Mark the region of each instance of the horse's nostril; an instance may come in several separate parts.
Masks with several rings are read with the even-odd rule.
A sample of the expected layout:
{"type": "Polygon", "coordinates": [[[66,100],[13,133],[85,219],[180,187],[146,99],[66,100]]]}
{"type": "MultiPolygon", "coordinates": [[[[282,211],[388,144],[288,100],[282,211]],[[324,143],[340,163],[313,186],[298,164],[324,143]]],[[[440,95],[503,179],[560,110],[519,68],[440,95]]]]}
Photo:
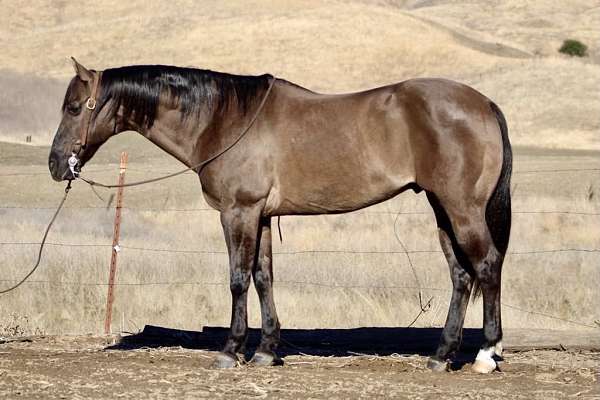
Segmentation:
{"type": "Polygon", "coordinates": [[[48,160],[48,165],[50,173],[53,179],[57,181],[61,181],[62,179],[62,172],[60,171],[61,167],[61,165],[60,158],[55,155],[56,154],[51,154],[48,160]]]}
{"type": "Polygon", "coordinates": [[[56,154],[52,153],[50,153],[48,164],[50,172],[55,172],[59,165],[59,159],[56,154]]]}
{"type": "Polygon", "coordinates": [[[55,171],[56,166],[57,168],[58,163],[56,157],[52,156],[49,159],[49,169],[51,172],[55,171]]]}

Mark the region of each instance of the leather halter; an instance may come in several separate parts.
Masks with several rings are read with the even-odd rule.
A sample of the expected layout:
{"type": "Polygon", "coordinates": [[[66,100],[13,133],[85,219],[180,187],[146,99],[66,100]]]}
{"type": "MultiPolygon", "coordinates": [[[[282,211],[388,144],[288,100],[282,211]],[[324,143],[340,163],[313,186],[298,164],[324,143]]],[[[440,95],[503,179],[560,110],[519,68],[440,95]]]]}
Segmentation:
{"type": "Polygon", "coordinates": [[[89,131],[94,110],[96,109],[97,102],[97,98],[98,90],[102,76],[102,71],[99,71],[92,87],[91,93],[85,104],[85,112],[90,115],[84,115],[82,128],[80,134],[80,138],[75,144],[75,148],[73,152],[77,155],[86,147],[88,141],[89,131]]]}

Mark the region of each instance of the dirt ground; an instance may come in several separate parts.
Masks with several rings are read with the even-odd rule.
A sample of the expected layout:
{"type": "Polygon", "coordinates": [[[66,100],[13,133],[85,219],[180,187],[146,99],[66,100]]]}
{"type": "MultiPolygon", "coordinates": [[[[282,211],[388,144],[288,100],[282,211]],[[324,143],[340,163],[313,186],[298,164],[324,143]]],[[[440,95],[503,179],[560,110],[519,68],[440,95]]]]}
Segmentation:
{"type": "Polygon", "coordinates": [[[109,350],[116,340],[112,337],[73,336],[69,337],[37,337],[5,341],[0,346],[0,398],[7,398],[186,398],[368,398],[465,399],[495,398],[522,399],[577,398],[582,399],[600,398],[600,353],[591,351],[566,351],[542,350],[506,353],[499,372],[484,376],[470,372],[468,362],[456,371],[440,374],[431,372],[425,368],[426,356],[393,354],[388,356],[358,355],[323,357],[303,355],[287,355],[283,367],[260,368],[246,365],[232,370],[218,370],[210,368],[215,352],[183,348],[182,346],[109,350]]]}

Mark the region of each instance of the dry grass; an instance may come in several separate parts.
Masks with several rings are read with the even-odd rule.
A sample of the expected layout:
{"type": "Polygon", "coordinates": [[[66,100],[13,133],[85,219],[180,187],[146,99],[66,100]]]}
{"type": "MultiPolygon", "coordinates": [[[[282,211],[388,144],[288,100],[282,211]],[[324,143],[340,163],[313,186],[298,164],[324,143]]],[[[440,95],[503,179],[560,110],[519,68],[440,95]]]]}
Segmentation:
{"type": "MultiPolygon", "coordinates": [[[[443,326],[451,289],[445,261],[439,250],[433,217],[424,196],[407,193],[392,200],[360,212],[335,216],[309,217],[286,217],[282,219],[283,243],[275,242],[274,253],[291,253],[308,250],[345,250],[363,252],[398,252],[393,254],[300,253],[275,255],[276,301],[285,328],[380,326],[406,326],[418,312],[415,279],[394,235],[394,211],[424,213],[400,216],[396,228],[408,250],[432,250],[436,252],[410,254],[423,287],[425,298],[433,297],[432,309],[417,322],[417,326],[443,326]]],[[[123,222],[117,281],[123,285],[116,290],[115,330],[135,331],[147,323],[195,330],[204,325],[228,325],[230,305],[227,256],[216,211],[155,211],[162,209],[206,208],[196,179],[191,173],[161,185],[127,189],[123,222]],[[217,252],[216,254],[172,253],[135,250],[131,247],[217,252]]],[[[31,329],[39,328],[48,333],[100,332],[102,328],[114,210],[107,210],[87,187],[78,183],[71,193],[67,206],[50,236],[49,242],[99,244],[105,246],[76,248],[48,246],[42,267],[29,285],[1,299],[0,314],[17,309],[29,318],[31,329]],[[76,207],[100,207],[80,210],[76,207]]],[[[591,324],[600,318],[598,311],[598,253],[568,252],[543,254],[511,254],[504,268],[504,322],[507,327],[524,327],[572,329],[580,326],[516,310],[509,305],[591,324]]],[[[600,212],[597,196],[589,194],[597,191],[597,172],[521,173],[517,171],[592,168],[600,168],[596,154],[560,152],[543,156],[527,152],[518,152],[515,164],[514,188],[514,211],[559,211],[600,212]]],[[[61,195],[61,185],[49,181],[43,165],[28,167],[6,166],[5,171],[42,173],[27,178],[26,185],[12,177],[0,177],[4,190],[0,195],[0,204],[27,208],[0,210],[4,223],[0,231],[0,241],[36,242],[53,209],[32,210],[28,207],[54,207],[61,195]]],[[[515,213],[510,252],[551,249],[600,249],[599,215],[515,213]]],[[[149,150],[151,145],[136,136],[126,135],[109,142],[98,155],[98,162],[89,165],[90,174],[106,182],[117,178],[117,156],[122,148],[131,147],[129,180],[179,168],[178,164],[149,150]],[[138,152],[152,158],[136,163],[138,152]],[[114,170],[94,172],[107,167],[114,170]]],[[[0,258],[7,279],[21,277],[34,261],[35,246],[3,246],[0,258]]],[[[3,145],[8,154],[23,148],[25,153],[14,153],[13,166],[21,157],[42,164],[44,152],[36,155],[37,148],[3,145]]],[[[481,326],[481,304],[470,305],[466,326],[481,326]]],[[[252,290],[249,319],[252,326],[260,326],[258,303],[252,290]]]]}
{"type": "MultiPolygon", "coordinates": [[[[190,0],[149,3],[108,1],[80,6],[66,2],[7,3],[0,15],[0,88],[0,139],[20,143],[28,133],[34,135],[34,143],[49,144],[66,82],[73,72],[66,57],[73,55],[88,66],[99,68],[138,63],[189,65],[237,73],[272,73],[322,92],[346,92],[420,76],[444,76],[470,84],[495,100],[507,114],[513,144],[566,149],[600,149],[600,70],[597,41],[600,11],[593,1],[571,1],[567,10],[551,1],[493,3],[446,1],[269,1],[194,2],[190,0]],[[556,50],[565,37],[578,38],[590,46],[588,59],[563,58],[556,50]]],[[[225,250],[216,212],[179,212],[127,211],[124,216],[123,246],[219,251],[219,254],[174,254],[126,249],[120,254],[119,283],[154,282],[154,286],[118,286],[114,328],[133,331],[147,323],[192,329],[207,324],[228,324],[229,302],[225,250]]],[[[370,254],[312,253],[276,256],[276,300],[285,327],[405,326],[416,315],[416,290],[371,287],[416,285],[404,254],[370,254]],[[334,283],[352,288],[327,287],[334,283]]],[[[110,247],[48,247],[42,267],[29,285],[0,299],[0,322],[8,327],[10,311],[18,310],[31,332],[40,329],[49,333],[101,332],[110,247]]],[[[276,253],[306,250],[401,251],[393,233],[395,216],[380,211],[422,211],[426,214],[400,216],[397,229],[410,250],[439,250],[433,218],[423,196],[407,194],[359,213],[338,216],[282,219],[284,242],[275,244],[276,253]]],[[[513,306],[592,324],[598,316],[598,253],[566,252],[543,254],[515,254],[508,257],[504,275],[504,302],[513,306]]],[[[0,241],[38,241],[52,210],[35,210],[30,207],[54,207],[61,195],[60,186],[50,181],[45,165],[48,148],[5,144],[0,144],[0,163],[4,173],[34,172],[42,175],[0,177],[0,241]]],[[[596,172],[574,173],[515,174],[515,211],[546,210],[600,212],[596,172]]],[[[600,248],[599,216],[568,214],[515,214],[511,251],[565,248],[600,248]]],[[[93,174],[104,180],[115,179],[119,151],[128,147],[133,164],[127,179],[142,178],[181,166],[135,136],[125,135],[110,141],[87,169],[92,170],[112,166],[115,172],[101,171],[93,174]]],[[[101,209],[65,210],[51,235],[51,242],[110,244],[113,212],[101,209]]],[[[188,175],[164,184],[126,191],[126,204],[135,208],[178,208],[205,207],[196,178],[188,175]]],[[[432,310],[419,319],[417,326],[440,326],[445,320],[450,284],[441,253],[418,253],[411,256],[423,285],[441,290],[425,290],[425,298],[434,297],[432,310]]],[[[515,170],[599,167],[598,152],[528,152],[517,155],[515,170]]],[[[21,277],[33,261],[35,246],[1,246],[0,268],[7,279],[21,277]]],[[[571,324],[504,307],[504,324],[509,327],[574,328],[571,324]]],[[[92,192],[78,184],[69,198],[69,207],[102,206],[92,192]]],[[[480,303],[470,307],[467,326],[481,325],[480,303]]],[[[252,295],[250,324],[259,325],[257,299],[252,295]]]]}

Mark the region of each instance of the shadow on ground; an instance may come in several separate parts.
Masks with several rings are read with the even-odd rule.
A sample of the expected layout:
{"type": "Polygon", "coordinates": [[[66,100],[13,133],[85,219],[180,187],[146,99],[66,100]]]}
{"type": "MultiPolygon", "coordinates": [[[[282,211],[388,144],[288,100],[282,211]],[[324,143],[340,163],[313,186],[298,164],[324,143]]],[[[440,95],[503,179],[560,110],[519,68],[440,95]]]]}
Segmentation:
{"type": "MultiPolygon", "coordinates": [[[[281,334],[282,342],[278,351],[281,356],[294,355],[337,356],[346,356],[356,354],[374,355],[409,354],[430,355],[436,350],[442,330],[438,328],[374,328],[368,327],[349,329],[282,329],[281,334]]],[[[118,343],[107,348],[107,350],[128,350],[145,347],[181,346],[185,348],[220,351],[228,335],[228,328],[216,327],[204,327],[201,332],[180,330],[147,325],[142,332],[122,337],[118,343]]],[[[481,329],[464,329],[461,349],[470,352],[476,351],[484,340],[481,329]]],[[[252,350],[258,346],[260,339],[260,329],[249,329],[247,349],[252,350]]]]}

